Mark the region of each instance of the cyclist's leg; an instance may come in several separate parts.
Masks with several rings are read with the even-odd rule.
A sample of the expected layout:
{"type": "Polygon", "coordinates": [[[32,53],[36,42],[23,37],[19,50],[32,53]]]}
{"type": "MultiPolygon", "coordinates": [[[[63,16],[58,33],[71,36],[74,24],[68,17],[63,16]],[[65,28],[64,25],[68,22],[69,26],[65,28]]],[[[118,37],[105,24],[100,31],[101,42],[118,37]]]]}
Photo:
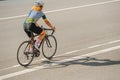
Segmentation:
{"type": "Polygon", "coordinates": [[[35,46],[38,50],[38,47],[40,44],[45,35],[45,31],[43,30],[39,35],[39,36],[36,41],[35,44],[35,46]]]}
{"type": "Polygon", "coordinates": [[[44,37],[46,33],[45,32],[43,29],[38,26],[36,26],[33,22],[31,29],[30,30],[39,35],[38,39],[36,40],[35,45],[41,44],[40,43],[44,37]]]}
{"type": "Polygon", "coordinates": [[[45,34],[46,34],[44,30],[40,33],[40,34],[38,38],[38,39],[42,41],[45,36],[45,34]]]}
{"type": "MultiPolygon", "coordinates": [[[[24,30],[29,38],[31,39],[32,37],[31,33],[28,28],[28,26],[31,26],[27,24],[24,24],[24,30]]],[[[29,52],[32,53],[33,53],[33,42],[35,41],[31,41],[31,42],[30,46],[29,44],[30,48],[29,52]]]]}
{"type": "Polygon", "coordinates": [[[24,30],[28,37],[31,38],[31,31],[30,33],[29,29],[27,29],[27,25],[25,26],[24,24],[24,30]]]}

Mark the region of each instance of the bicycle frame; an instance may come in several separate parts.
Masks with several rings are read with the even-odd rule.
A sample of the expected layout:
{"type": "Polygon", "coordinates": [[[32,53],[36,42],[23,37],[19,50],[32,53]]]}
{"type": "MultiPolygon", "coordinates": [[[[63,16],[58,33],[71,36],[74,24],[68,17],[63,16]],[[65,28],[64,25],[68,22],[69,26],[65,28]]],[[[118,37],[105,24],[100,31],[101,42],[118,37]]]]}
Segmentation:
{"type": "MultiPolygon", "coordinates": [[[[44,40],[46,39],[46,43],[48,47],[52,47],[48,38],[47,39],[48,35],[47,33],[45,36],[38,47],[39,48],[40,48],[44,40]]],[[[33,45],[35,41],[34,38],[40,35],[33,35],[35,34],[31,31],[30,30],[31,34],[31,37],[32,35],[30,42],[32,45],[33,45]]],[[[46,31],[48,30],[52,30],[51,36],[52,34],[53,36],[54,31],[52,29],[48,29],[44,28],[41,26],[42,29],[46,31]]]]}

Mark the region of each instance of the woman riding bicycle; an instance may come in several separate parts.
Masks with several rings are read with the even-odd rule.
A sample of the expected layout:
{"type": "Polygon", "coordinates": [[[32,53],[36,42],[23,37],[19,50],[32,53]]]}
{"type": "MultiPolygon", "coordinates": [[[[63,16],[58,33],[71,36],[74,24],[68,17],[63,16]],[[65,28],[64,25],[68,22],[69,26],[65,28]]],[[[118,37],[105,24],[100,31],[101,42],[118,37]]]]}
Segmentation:
{"type": "MultiPolygon", "coordinates": [[[[41,29],[37,23],[38,20],[42,17],[42,18],[47,25],[52,29],[55,30],[55,26],[54,28],[48,20],[47,20],[46,16],[42,11],[44,3],[43,1],[38,1],[34,3],[34,5],[28,15],[24,22],[24,30],[27,34],[30,39],[32,35],[31,36],[31,31],[39,35],[39,36],[34,45],[35,48],[38,49],[38,46],[44,37],[46,33],[45,32],[42,28],[41,29]]],[[[32,53],[33,53],[33,44],[31,41],[30,48],[29,52],[32,53]]]]}

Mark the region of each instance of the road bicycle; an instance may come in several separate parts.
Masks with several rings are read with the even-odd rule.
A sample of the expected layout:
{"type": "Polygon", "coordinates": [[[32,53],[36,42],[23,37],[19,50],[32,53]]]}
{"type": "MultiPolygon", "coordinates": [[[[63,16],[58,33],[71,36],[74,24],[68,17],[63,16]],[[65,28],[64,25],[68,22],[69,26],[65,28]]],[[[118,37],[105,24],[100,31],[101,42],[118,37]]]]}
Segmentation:
{"type": "Polygon", "coordinates": [[[43,29],[46,33],[45,37],[43,39],[40,44],[38,48],[39,48],[39,50],[37,49],[33,46],[33,52],[34,53],[30,53],[29,51],[31,42],[32,44],[32,41],[34,46],[35,40],[36,42],[35,38],[36,38],[39,36],[30,31],[32,36],[30,40],[24,41],[22,42],[18,48],[17,53],[17,60],[20,65],[26,67],[27,66],[33,61],[34,57],[39,57],[41,52],[40,51],[41,48],[42,50],[41,49],[43,56],[49,60],[51,60],[55,54],[57,50],[57,41],[54,35],[53,36],[54,32],[52,29],[44,28],[42,26],[43,29]],[[52,33],[47,33],[50,31],[52,33]]]}

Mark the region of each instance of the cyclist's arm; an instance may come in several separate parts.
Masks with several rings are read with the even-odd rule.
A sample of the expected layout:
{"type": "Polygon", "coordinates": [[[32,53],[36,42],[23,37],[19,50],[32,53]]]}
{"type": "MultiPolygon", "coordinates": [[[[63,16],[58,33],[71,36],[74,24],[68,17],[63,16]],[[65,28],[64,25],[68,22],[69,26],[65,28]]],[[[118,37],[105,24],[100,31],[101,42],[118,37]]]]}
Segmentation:
{"type": "Polygon", "coordinates": [[[51,29],[55,30],[55,29],[48,20],[44,14],[42,17],[44,21],[51,29]]]}

